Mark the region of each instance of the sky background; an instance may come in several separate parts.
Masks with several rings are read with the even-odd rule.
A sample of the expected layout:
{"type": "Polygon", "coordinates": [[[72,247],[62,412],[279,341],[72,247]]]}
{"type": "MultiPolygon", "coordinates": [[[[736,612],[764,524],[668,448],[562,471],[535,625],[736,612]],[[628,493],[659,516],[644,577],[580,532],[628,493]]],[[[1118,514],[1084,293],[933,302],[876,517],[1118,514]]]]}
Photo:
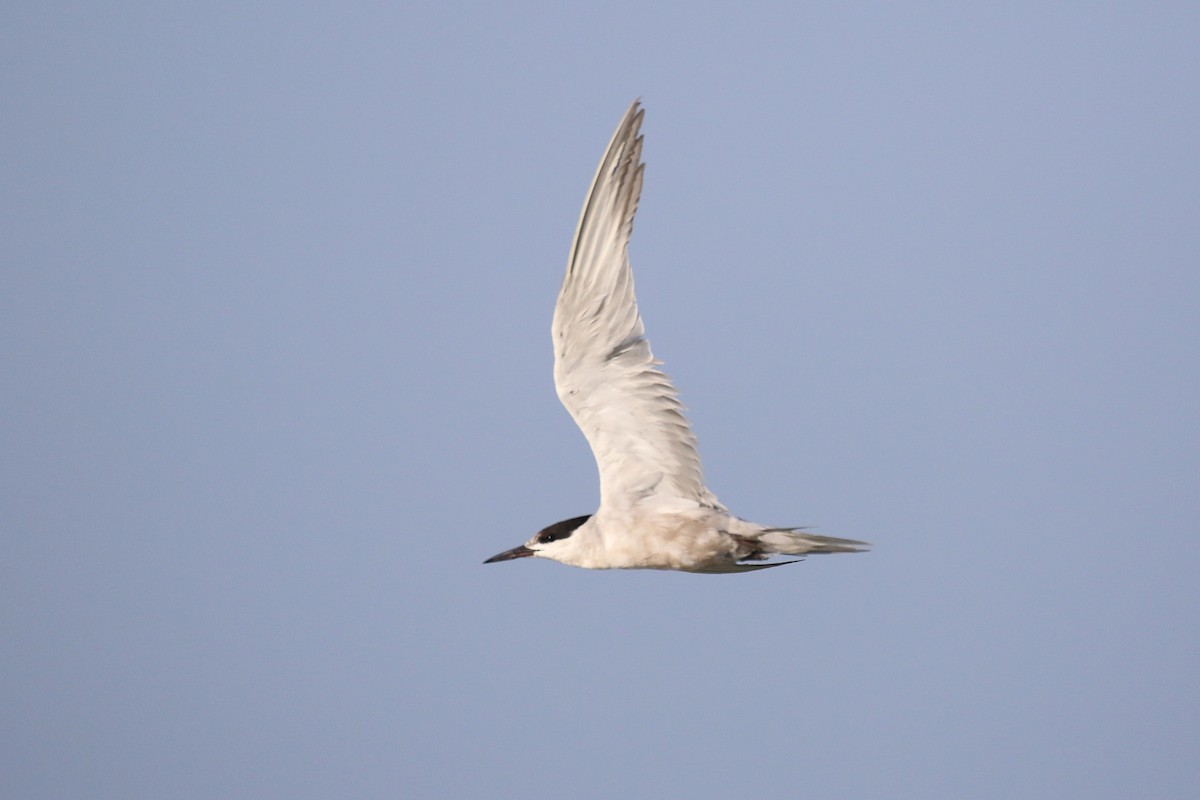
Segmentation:
{"type": "Polygon", "coordinates": [[[795,798],[1186,798],[1200,787],[1200,57],[1200,7],[1191,3],[739,3],[259,3],[11,3],[0,9],[0,795],[9,798],[795,798]],[[550,523],[594,510],[599,488],[588,447],[553,393],[549,323],[571,236],[594,165],[633,98],[644,98],[646,184],[631,251],[647,333],[688,404],[712,490],[741,517],[874,542],[874,551],[737,576],[582,571],[543,561],[480,564],[550,523]]]}

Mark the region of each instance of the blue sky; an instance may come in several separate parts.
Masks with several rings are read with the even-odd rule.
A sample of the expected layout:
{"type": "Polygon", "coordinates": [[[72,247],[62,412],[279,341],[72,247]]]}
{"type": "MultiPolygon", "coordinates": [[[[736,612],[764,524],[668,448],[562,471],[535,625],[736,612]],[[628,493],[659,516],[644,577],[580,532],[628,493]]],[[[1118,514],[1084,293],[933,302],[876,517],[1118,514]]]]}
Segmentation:
{"type": "Polygon", "coordinates": [[[705,4],[347,4],[9,4],[0,14],[2,399],[0,793],[7,797],[698,797],[1190,797],[1199,783],[1200,380],[1200,193],[1199,12],[1190,4],[742,4],[736,11],[705,4]],[[744,517],[874,542],[876,550],[738,577],[581,571],[546,562],[479,563],[552,522],[594,510],[598,488],[589,450],[552,391],[549,320],[582,196],[611,131],[633,97],[646,103],[646,183],[631,253],[649,337],[689,407],[712,490],[744,517]]]}

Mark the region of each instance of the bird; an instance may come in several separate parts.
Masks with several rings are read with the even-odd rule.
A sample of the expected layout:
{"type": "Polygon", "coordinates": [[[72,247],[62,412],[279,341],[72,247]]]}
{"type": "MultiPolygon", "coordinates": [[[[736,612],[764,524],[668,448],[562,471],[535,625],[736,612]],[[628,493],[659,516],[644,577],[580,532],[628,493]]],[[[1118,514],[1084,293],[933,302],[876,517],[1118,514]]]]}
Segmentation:
{"type": "Polygon", "coordinates": [[[705,485],[695,436],[684,414],[677,391],[652,354],[636,299],[628,249],[643,183],[641,100],[635,100],[621,119],[599,163],[581,211],[553,316],[554,378],[557,395],[589,443],[599,470],[600,502],[596,512],[550,524],[521,545],[486,559],[485,564],[537,557],[587,569],[652,569],[714,574],[741,573],[794,563],[811,554],[862,552],[871,547],[867,542],[812,534],[802,527],[771,526],[750,522],[732,514],[705,485]],[[801,556],[780,562],[778,556],[801,556]]]}

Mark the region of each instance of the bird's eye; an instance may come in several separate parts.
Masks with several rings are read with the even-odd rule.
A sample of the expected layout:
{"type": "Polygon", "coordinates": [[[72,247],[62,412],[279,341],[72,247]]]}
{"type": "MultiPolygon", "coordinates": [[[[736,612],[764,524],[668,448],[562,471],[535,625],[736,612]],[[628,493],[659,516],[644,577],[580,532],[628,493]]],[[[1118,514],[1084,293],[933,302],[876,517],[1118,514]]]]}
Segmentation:
{"type": "Polygon", "coordinates": [[[540,531],[537,538],[540,543],[548,543],[569,537],[573,531],[561,529],[558,525],[540,531]]]}
{"type": "Polygon", "coordinates": [[[543,544],[552,542],[567,538],[588,519],[590,515],[575,518],[556,523],[540,531],[536,537],[536,541],[543,544]]]}

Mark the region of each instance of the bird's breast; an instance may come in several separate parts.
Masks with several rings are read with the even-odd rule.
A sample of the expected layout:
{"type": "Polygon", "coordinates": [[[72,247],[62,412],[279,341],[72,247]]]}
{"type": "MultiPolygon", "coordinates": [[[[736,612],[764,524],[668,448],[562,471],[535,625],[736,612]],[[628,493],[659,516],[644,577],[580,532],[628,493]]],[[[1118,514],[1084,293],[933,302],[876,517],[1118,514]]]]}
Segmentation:
{"type": "Polygon", "coordinates": [[[654,515],[640,514],[621,521],[614,520],[604,525],[601,531],[603,544],[601,551],[607,568],[684,570],[689,571],[703,570],[715,564],[724,564],[734,557],[736,542],[712,520],[691,515],[669,514],[654,515]]]}

